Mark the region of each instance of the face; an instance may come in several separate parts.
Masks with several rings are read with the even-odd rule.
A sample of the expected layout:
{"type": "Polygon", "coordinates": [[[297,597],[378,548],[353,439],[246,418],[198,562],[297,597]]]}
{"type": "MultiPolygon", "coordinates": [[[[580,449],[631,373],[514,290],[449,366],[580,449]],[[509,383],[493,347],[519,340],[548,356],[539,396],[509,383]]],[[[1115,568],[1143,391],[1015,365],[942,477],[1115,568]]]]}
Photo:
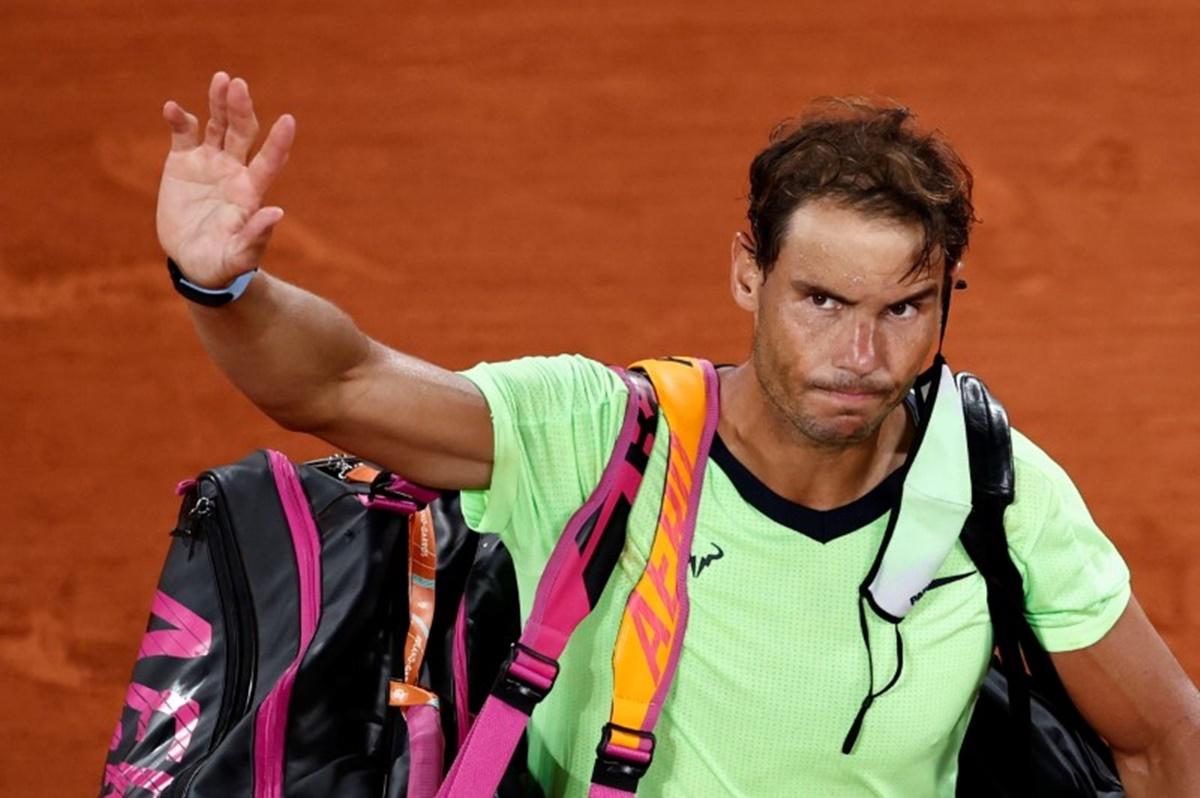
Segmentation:
{"type": "Polygon", "coordinates": [[[761,388],[780,415],[805,437],[821,446],[842,447],[870,438],[903,399],[936,350],[940,326],[943,268],[936,262],[930,270],[907,276],[923,242],[921,224],[868,217],[826,199],[805,203],[793,213],[776,262],[766,278],[739,239],[734,244],[733,287],[736,302],[755,314],[752,361],[761,388]]]}

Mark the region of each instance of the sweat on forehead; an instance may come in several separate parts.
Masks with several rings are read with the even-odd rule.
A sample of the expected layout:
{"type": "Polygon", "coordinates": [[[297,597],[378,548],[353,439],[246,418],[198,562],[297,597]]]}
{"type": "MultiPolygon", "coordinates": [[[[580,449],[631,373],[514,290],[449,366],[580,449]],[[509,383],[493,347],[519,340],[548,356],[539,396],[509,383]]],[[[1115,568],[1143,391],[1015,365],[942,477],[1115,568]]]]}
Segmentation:
{"type": "Polygon", "coordinates": [[[925,233],[922,226],[914,221],[868,215],[829,199],[818,199],[804,204],[793,212],[782,239],[775,266],[789,277],[806,276],[847,285],[871,284],[878,287],[903,284],[911,286],[939,273],[934,267],[940,262],[940,252],[930,264],[919,264],[924,249],[925,233]]]}

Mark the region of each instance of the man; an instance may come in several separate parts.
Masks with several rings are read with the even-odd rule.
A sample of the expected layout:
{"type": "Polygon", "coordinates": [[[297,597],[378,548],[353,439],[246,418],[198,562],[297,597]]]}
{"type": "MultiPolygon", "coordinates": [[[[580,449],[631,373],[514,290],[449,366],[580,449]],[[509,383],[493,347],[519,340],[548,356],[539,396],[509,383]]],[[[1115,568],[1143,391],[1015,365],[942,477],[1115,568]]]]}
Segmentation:
{"type": "MultiPolygon", "coordinates": [[[[689,588],[692,612],[678,671],[657,730],[658,746],[643,792],[654,795],[953,795],[956,756],[992,646],[983,581],[958,545],[903,623],[903,659],[885,620],[869,615],[865,642],[859,626],[858,588],[874,560],[921,422],[907,396],[940,347],[947,293],[956,281],[973,219],[969,172],[945,142],[915,130],[905,110],[851,102],[826,104],[777,136],[751,167],[750,234],[733,238],[731,284],[735,302],[755,317],[751,357],[721,372],[718,434],[705,476],[689,588]]],[[[433,486],[463,489],[464,513],[472,527],[500,533],[512,551],[526,603],[563,523],[594,487],[615,437],[627,394],[604,366],[582,357],[532,358],[452,373],[372,342],[331,304],[256,269],[283,211],[260,202],[286,161],[294,133],[292,117],[281,116],[247,164],[258,130],[246,82],[217,72],[210,85],[207,127],[172,101],[163,108],[173,136],[159,195],[158,237],[197,299],[204,290],[238,297],[219,307],[190,304],[198,333],[219,367],[272,418],[433,486]]],[[[1112,745],[1130,795],[1200,795],[1200,698],[1131,595],[1126,566],[1092,521],[1072,482],[1041,450],[1015,432],[1016,501],[1005,516],[1010,549],[1024,577],[1028,616],[1083,713],[1112,745]]],[[[556,689],[533,716],[530,765],[550,794],[584,795],[596,743],[609,709],[612,647],[625,599],[643,569],[658,510],[656,490],[646,490],[633,506],[626,549],[598,606],[567,647],[556,689]]],[[[663,484],[667,436],[660,433],[645,484],[663,484]]]]}

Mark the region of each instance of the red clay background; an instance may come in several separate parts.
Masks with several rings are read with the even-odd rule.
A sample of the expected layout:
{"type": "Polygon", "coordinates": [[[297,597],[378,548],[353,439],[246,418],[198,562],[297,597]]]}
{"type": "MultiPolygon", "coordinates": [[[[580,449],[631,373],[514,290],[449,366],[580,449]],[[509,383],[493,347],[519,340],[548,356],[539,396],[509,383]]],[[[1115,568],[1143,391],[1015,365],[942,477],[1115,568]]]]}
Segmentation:
{"type": "Polygon", "coordinates": [[[528,353],[582,351],[612,363],[668,352],[737,360],[747,352],[748,320],[727,297],[729,237],[741,225],[746,167],[772,125],[818,94],[875,93],[899,97],[954,140],[977,173],[979,226],[947,343],[952,363],[984,375],[1019,426],[1066,466],[1132,567],[1137,594],[1194,679],[1200,676],[1200,563],[1194,551],[1200,500],[1191,471],[1200,450],[1199,314],[1200,128],[1200,8],[1164,2],[905,3],[696,2],[573,4],[553,2],[146,2],[5,0],[0,9],[0,434],[0,703],[0,795],[93,795],[174,517],[176,480],[266,445],[300,458],[326,452],[326,444],[279,431],[233,390],[208,362],[166,277],[153,226],[154,194],[168,138],[159,110],[168,96],[200,111],[209,74],[221,67],[250,80],[264,123],[289,110],[300,123],[293,158],[273,198],[289,211],[266,261],[272,271],[338,302],[370,335],[453,368],[528,353]]]}

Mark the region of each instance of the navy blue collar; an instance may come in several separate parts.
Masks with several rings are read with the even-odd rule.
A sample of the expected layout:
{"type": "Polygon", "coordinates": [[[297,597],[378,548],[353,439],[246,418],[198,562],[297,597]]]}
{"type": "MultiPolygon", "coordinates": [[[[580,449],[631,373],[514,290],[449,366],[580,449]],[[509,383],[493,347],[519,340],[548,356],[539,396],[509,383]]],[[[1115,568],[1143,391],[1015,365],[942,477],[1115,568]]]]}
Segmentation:
{"type": "MultiPolygon", "coordinates": [[[[817,510],[792,501],[777,494],[750,471],[726,446],[718,433],[714,436],[710,456],[731,481],[743,499],[764,515],[778,523],[823,544],[862,528],[886,515],[898,499],[903,485],[904,468],[896,469],[865,495],[843,506],[827,510],[817,510]]],[[[906,400],[906,407],[915,418],[917,405],[911,393],[906,400]]]]}

